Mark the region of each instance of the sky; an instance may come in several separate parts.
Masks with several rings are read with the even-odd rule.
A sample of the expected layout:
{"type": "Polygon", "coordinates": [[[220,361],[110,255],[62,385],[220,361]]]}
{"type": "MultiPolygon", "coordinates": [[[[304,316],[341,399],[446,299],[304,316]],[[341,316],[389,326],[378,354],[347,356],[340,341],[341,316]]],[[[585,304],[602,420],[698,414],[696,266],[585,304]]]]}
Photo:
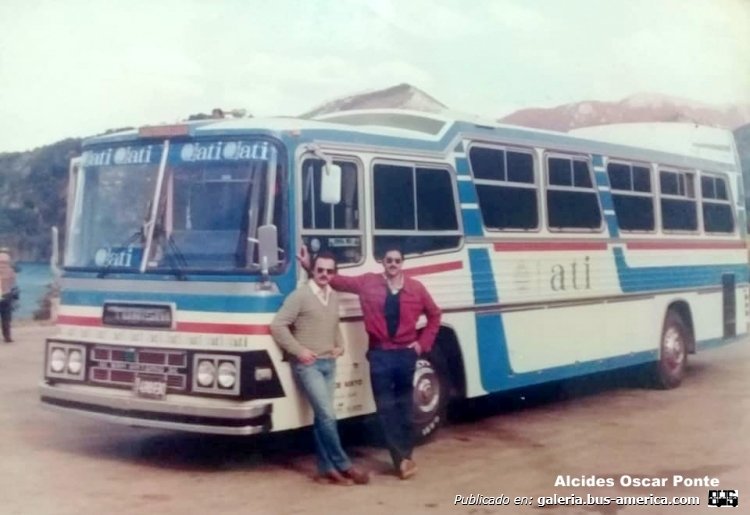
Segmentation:
{"type": "Polygon", "coordinates": [[[657,93],[713,104],[750,104],[750,0],[146,0],[0,0],[0,152],[26,150],[70,137],[85,137],[111,128],[176,121],[215,108],[244,108],[255,116],[300,114],[334,98],[406,83],[416,86],[452,109],[495,119],[521,108],[548,107],[585,100],[616,101],[636,93],[657,93]]]}

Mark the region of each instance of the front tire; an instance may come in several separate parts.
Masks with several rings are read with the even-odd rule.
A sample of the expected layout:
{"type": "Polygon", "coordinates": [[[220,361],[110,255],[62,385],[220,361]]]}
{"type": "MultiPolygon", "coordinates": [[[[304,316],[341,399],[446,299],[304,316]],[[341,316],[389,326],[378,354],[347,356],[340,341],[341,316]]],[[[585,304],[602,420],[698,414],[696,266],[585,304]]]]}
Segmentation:
{"type": "Polygon", "coordinates": [[[684,378],[686,372],[689,343],[692,337],[681,316],[670,309],[665,318],[660,345],[660,355],[659,360],[655,365],[653,380],[655,386],[660,389],[670,389],[678,387],[684,378]]]}
{"type": "Polygon", "coordinates": [[[417,443],[425,441],[435,434],[446,418],[449,390],[449,381],[443,361],[440,355],[434,351],[418,357],[414,377],[413,406],[413,424],[414,438],[417,443]]]}

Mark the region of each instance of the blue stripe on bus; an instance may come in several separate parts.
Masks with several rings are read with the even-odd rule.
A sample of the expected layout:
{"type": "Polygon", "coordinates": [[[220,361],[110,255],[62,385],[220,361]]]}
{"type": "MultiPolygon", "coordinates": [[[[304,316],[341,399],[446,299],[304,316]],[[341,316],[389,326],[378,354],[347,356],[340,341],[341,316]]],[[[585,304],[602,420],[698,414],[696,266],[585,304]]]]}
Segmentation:
{"type": "Polygon", "coordinates": [[[592,158],[592,162],[593,166],[598,167],[603,167],[604,165],[604,160],[602,155],[593,154],[592,158]]]}
{"type": "Polygon", "coordinates": [[[609,182],[607,174],[604,172],[596,172],[595,174],[595,178],[597,187],[609,187],[609,182]]]}
{"type": "Polygon", "coordinates": [[[483,384],[488,392],[495,392],[577,377],[600,372],[644,364],[657,361],[659,353],[657,350],[632,353],[624,355],[581,362],[516,374],[510,373],[504,377],[495,378],[489,388],[483,384]]]}
{"type": "Polygon", "coordinates": [[[746,333],[739,335],[734,337],[724,338],[716,338],[704,340],[696,342],[696,350],[707,350],[735,343],[747,343],[746,333]]]}
{"type": "Polygon", "coordinates": [[[455,158],[456,169],[457,175],[466,176],[470,175],[470,170],[469,163],[467,158],[455,158]]]}
{"type": "Polygon", "coordinates": [[[500,313],[478,313],[476,317],[476,323],[477,346],[479,359],[480,375],[482,386],[487,392],[498,391],[505,388],[507,384],[507,379],[512,373],[509,362],[507,346],[502,317],[500,313]]]}
{"type": "MultiPolygon", "coordinates": [[[[496,390],[502,384],[504,379],[509,374],[508,355],[501,313],[478,313],[475,318],[477,347],[479,357],[480,377],[484,389],[488,391],[496,390]]],[[[469,260],[475,305],[486,303],[497,303],[499,298],[494,278],[489,249],[469,249],[469,260]]]]}
{"type": "Polygon", "coordinates": [[[606,219],[607,226],[609,231],[609,238],[619,238],[619,227],[617,219],[615,215],[607,215],[605,219],[606,219]]]}
{"type": "Polygon", "coordinates": [[[473,182],[469,181],[458,181],[458,185],[459,199],[460,203],[477,203],[478,199],[476,193],[473,182]]]}
{"type": "Polygon", "coordinates": [[[599,196],[601,200],[602,208],[604,210],[614,210],[614,206],[612,197],[609,191],[600,191],[599,196]]]}
{"type": "Polygon", "coordinates": [[[493,304],[498,303],[498,296],[495,279],[493,272],[489,250],[485,248],[475,249],[468,249],[469,255],[469,262],[471,271],[474,300],[474,305],[489,303],[493,304]]]}
{"type": "MultiPolygon", "coordinates": [[[[487,392],[495,392],[577,377],[590,374],[656,362],[660,358],[658,349],[570,364],[517,374],[513,373],[507,358],[507,352],[501,354],[495,350],[501,348],[505,351],[506,345],[502,332],[502,322],[499,315],[488,314],[481,315],[486,319],[477,322],[478,330],[481,324],[483,332],[491,335],[493,331],[502,336],[497,339],[494,348],[488,345],[480,346],[481,377],[483,386],[487,392]],[[485,365],[483,361],[486,358],[494,361],[485,365]]],[[[696,345],[698,350],[705,350],[719,347],[733,343],[746,341],[745,334],[729,338],[716,338],[698,341],[696,345]]]]}
{"type": "Polygon", "coordinates": [[[136,293],[124,292],[72,291],[66,290],[61,293],[61,303],[65,305],[78,306],[102,306],[105,301],[131,301],[175,303],[177,309],[194,311],[240,313],[273,313],[280,309],[284,296],[278,293],[262,297],[231,296],[221,295],[193,295],[140,292],[136,293]]]}
{"type": "Polygon", "coordinates": [[[483,227],[480,213],[478,209],[462,209],[461,211],[462,215],[464,234],[469,237],[476,236],[483,236],[483,227]]]}
{"type": "Polygon", "coordinates": [[[723,274],[735,274],[737,283],[746,283],[748,279],[748,263],[721,265],[668,266],[631,267],[627,264],[622,248],[616,247],[613,251],[620,285],[623,292],[628,293],[653,291],[665,289],[692,288],[721,285],[723,274]]]}

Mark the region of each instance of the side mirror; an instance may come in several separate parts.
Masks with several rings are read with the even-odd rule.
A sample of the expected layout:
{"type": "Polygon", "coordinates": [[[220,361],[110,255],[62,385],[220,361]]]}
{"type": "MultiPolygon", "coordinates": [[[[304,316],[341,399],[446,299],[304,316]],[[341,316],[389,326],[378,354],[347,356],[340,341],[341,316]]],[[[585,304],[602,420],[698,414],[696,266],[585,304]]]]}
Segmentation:
{"type": "Polygon", "coordinates": [[[323,167],[321,185],[321,202],[329,204],[339,204],[341,201],[341,177],[342,171],[339,165],[326,163],[323,167]]]}
{"type": "Polygon", "coordinates": [[[276,225],[263,225],[258,228],[259,259],[262,273],[267,274],[269,270],[275,267],[279,264],[278,253],[279,255],[277,230],[276,225]]]}

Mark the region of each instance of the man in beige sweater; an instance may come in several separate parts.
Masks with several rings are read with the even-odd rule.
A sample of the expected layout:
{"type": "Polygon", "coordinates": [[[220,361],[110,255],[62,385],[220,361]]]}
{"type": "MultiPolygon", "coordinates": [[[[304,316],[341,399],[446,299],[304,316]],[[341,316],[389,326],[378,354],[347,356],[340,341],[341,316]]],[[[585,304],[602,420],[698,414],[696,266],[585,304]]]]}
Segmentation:
{"type": "Polygon", "coordinates": [[[314,412],[313,430],[319,475],[317,480],[339,485],[364,484],[369,482],[368,474],[354,467],[341,445],[333,403],[336,367],[336,359],[344,353],[339,327],[339,304],[338,295],[329,285],[330,280],[336,272],[336,262],[333,254],[321,253],[314,261],[312,268],[312,279],[289,295],[271,323],[271,333],[278,345],[292,356],[291,366],[298,381],[314,412]]]}

